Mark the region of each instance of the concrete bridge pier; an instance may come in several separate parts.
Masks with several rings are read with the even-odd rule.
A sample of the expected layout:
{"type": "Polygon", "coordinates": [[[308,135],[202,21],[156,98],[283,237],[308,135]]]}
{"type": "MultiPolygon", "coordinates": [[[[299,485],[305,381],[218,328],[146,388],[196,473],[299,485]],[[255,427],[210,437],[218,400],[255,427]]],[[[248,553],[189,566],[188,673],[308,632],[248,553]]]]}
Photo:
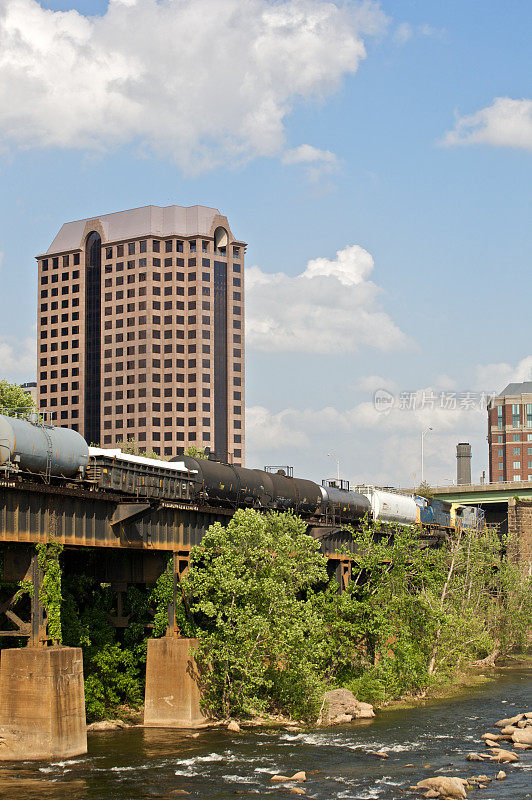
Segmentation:
{"type": "Polygon", "coordinates": [[[197,643],[198,639],[181,637],[177,626],[176,609],[180,599],[180,578],[187,573],[189,565],[189,552],[181,551],[173,551],[173,595],[168,607],[168,626],[166,634],[163,638],[148,640],[146,670],[144,725],[150,727],[181,728],[195,728],[207,721],[200,708],[200,693],[197,681],[197,671],[192,652],[197,643]]]}
{"type": "Polygon", "coordinates": [[[147,653],[144,725],[150,727],[181,728],[193,728],[205,723],[206,719],[200,708],[200,694],[195,675],[195,666],[191,651],[197,643],[197,639],[166,636],[159,639],[149,639],[147,653]]]}
{"type": "Polygon", "coordinates": [[[84,696],[82,648],[30,646],[23,648],[3,649],[0,659],[0,760],[46,760],[76,756],[87,752],[87,741],[84,696]]]}

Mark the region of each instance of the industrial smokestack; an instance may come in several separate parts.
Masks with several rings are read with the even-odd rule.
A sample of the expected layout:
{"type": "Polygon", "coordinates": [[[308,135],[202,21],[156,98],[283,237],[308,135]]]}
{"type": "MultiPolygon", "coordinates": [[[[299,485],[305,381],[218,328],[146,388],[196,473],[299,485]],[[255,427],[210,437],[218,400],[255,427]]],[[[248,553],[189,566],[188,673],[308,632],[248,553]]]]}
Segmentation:
{"type": "Polygon", "coordinates": [[[471,444],[462,442],[457,444],[457,485],[471,484],[471,444]]]}

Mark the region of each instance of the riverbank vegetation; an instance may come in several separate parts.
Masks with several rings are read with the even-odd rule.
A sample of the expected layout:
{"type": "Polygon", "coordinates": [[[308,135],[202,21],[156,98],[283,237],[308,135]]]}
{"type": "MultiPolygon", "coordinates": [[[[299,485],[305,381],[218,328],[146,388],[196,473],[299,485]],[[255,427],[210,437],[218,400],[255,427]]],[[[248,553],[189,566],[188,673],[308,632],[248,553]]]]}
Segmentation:
{"type": "Polygon", "coordinates": [[[421,694],[448,681],[468,664],[525,648],[532,624],[532,582],[505,556],[510,543],[491,531],[481,534],[465,531],[437,548],[428,547],[412,527],[400,527],[393,530],[369,523],[352,532],[355,548],[352,579],[346,592],[340,594],[336,582],[327,580],[326,562],[316,542],[305,535],[305,525],[291,514],[261,515],[251,511],[240,511],[226,529],[213,525],[192,557],[191,568],[183,587],[192,634],[199,638],[198,657],[207,707],[214,715],[244,715],[271,710],[314,719],[324,689],[341,686],[351,689],[360,699],[379,703],[408,694],[421,694]]]}
{"type": "MultiPolygon", "coordinates": [[[[369,523],[352,532],[355,553],[350,584],[344,593],[330,576],[318,542],[305,534],[306,525],[294,515],[238,510],[226,528],[217,523],[210,527],[199,546],[192,550],[189,573],[180,582],[176,615],[181,634],[198,638],[196,657],[206,710],[218,717],[283,713],[299,719],[316,719],[324,690],[341,686],[352,690],[360,700],[379,704],[407,695],[420,695],[444,685],[477,660],[490,665],[496,658],[526,648],[532,630],[532,582],[507,556],[513,543],[491,531],[481,534],[465,531],[436,548],[427,546],[414,528],[399,527],[392,530],[369,523]]],[[[120,614],[128,619],[125,627],[113,627],[109,619],[119,616],[112,587],[95,580],[88,551],[86,574],[64,574],[61,586],[61,627],[63,644],[83,647],[88,721],[116,715],[119,707],[142,705],[147,637],[165,635],[168,605],[174,595],[171,564],[151,589],[130,586],[122,599],[120,614]]]]}

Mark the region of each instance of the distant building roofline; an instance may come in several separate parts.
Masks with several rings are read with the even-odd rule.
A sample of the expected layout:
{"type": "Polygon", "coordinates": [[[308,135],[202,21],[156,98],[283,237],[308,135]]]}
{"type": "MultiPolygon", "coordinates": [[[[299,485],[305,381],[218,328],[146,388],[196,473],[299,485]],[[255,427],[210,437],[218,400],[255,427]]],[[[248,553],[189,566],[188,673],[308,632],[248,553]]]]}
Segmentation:
{"type": "Polygon", "coordinates": [[[518,396],[522,394],[532,394],[532,381],[526,381],[518,383],[516,382],[508,384],[502,392],[497,397],[510,396],[518,396]]]}
{"type": "Polygon", "coordinates": [[[102,233],[102,244],[109,242],[118,242],[150,236],[160,237],[175,236],[191,237],[196,236],[212,237],[214,227],[220,225],[226,228],[230,242],[246,247],[246,243],[236,239],[230,230],[227,219],[218,209],[199,205],[185,207],[176,205],[164,206],[149,205],[101,215],[64,223],[45,253],[39,254],[36,258],[42,258],[54,254],[79,250],[83,247],[85,236],[93,222],[102,233]]]}

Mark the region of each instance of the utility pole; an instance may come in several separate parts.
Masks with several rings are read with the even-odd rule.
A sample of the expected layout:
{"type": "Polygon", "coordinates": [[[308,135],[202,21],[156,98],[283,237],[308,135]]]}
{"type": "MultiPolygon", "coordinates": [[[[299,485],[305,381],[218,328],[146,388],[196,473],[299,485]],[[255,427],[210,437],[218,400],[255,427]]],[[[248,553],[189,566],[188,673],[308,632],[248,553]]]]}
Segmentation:
{"type": "Polygon", "coordinates": [[[337,467],[337,477],[338,485],[340,482],[340,461],[334,454],[328,453],[327,456],[332,458],[336,461],[337,467]]]}
{"type": "Polygon", "coordinates": [[[421,483],[425,482],[424,481],[424,437],[428,432],[434,430],[429,426],[422,432],[421,437],[421,483]]]}

